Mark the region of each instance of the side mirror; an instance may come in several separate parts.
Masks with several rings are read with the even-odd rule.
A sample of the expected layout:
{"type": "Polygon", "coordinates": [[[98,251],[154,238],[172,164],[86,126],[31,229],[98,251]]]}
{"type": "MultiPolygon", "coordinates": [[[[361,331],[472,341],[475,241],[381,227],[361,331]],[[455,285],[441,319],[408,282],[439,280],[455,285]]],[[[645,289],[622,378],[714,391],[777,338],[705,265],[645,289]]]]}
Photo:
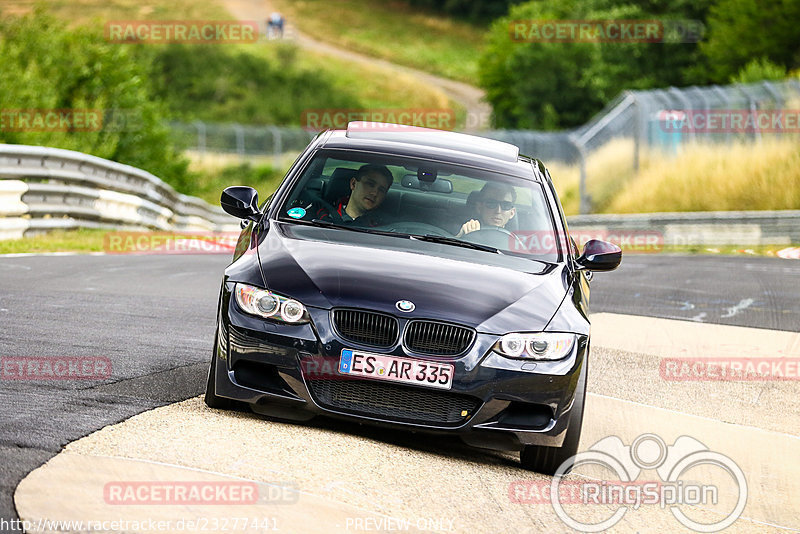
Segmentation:
{"type": "Polygon", "coordinates": [[[576,261],[578,265],[585,269],[593,271],[610,271],[616,269],[621,262],[622,254],[621,248],[612,243],[595,239],[588,241],[584,247],[583,253],[576,261]]]}
{"type": "Polygon", "coordinates": [[[220,202],[223,210],[229,214],[241,219],[257,221],[260,217],[261,213],[258,209],[258,195],[255,189],[245,186],[232,186],[226,188],[222,193],[220,202]]]}

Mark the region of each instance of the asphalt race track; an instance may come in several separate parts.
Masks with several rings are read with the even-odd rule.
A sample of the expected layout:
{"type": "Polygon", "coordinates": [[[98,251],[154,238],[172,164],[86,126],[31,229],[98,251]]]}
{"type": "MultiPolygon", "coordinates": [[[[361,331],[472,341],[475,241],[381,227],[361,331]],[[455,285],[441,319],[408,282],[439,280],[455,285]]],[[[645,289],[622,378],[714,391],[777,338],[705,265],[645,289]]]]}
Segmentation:
{"type": "MultiPolygon", "coordinates": [[[[111,378],[102,382],[0,380],[0,519],[16,518],[12,495],[23,477],[62,450],[65,445],[99,429],[151,409],[193,397],[202,392],[209,358],[219,284],[228,256],[213,255],[137,256],[74,256],[0,257],[0,357],[36,357],[75,356],[107,358],[111,361],[111,378]]],[[[617,272],[596,274],[592,284],[592,311],[642,315],[699,322],[764,328],[800,332],[800,261],[767,258],[707,256],[633,255],[625,258],[617,272]]]]}

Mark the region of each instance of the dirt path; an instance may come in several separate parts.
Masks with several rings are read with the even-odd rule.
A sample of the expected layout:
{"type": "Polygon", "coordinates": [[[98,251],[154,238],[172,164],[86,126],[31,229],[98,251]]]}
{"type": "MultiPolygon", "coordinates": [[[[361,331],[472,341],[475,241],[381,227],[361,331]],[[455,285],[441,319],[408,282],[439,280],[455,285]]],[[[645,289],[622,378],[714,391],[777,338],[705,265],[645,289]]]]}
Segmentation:
{"type": "MultiPolygon", "coordinates": [[[[491,108],[483,99],[485,95],[481,89],[464,83],[437,76],[426,72],[392,63],[387,61],[344,49],[319,41],[300,32],[289,22],[284,33],[286,39],[291,39],[301,47],[324,54],[332,55],[345,60],[363,63],[396,71],[417,78],[420,83],[438,88],[451,99],[465,108],[467,112],[467,130],[483,130],[488,128],[491,108]]],[[[222,0],[232,15],[241,20],[256,20],[261,23],[275,10],[269,0],[222,0]]]]}

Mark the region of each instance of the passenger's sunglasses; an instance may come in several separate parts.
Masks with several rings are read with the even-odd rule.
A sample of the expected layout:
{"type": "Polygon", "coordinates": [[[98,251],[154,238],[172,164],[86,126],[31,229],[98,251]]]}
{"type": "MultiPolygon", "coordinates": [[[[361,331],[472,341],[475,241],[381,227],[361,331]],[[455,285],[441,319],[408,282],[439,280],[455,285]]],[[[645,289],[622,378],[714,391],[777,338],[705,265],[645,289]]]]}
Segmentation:
{"type": "Polygon", "coordinates": [[[491,210],[495,210],[499,206],[504,211],[509,211],[514,208],[514,204],[511,202],[505,201],[487,200],[483,200],[482,203],[487,209],[491,210]]]}

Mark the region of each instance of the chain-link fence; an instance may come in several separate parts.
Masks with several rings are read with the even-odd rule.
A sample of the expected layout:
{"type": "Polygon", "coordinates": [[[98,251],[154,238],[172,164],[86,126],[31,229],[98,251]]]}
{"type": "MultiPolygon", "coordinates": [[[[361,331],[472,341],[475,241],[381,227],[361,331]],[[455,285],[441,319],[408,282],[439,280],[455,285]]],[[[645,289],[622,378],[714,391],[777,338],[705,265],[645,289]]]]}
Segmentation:
{"type": "MultiPolygon", "coordinates": [[[[552,132],[499,130],[483,132],[479,135],[508,142],[519,146],[522,153],[534,156],[550,164],[555,163],[578,168],[580,213],[590,213],[593,205],[592,180],[587,163],[590,157],[599,153],[613,151],[613,158],[607,158],[607,164],[626,168],[632,173],[639,171],[641,155],[649,149],[665,154],[677,154],[680,145],[697,142],[728,143],[736,141],[755,141],[765,137],[800,133],[800,80],[792,79],[788,81],[643,91],[626,91],[586,124],[572,130],[552,132]]],[[[245,155],[273,155],[278,166],[283,154],[289,152],[299,153],[315,134],[301,128],[269,127],[211,124],[196,122],[191,124],[172,123],[173,131],[184,147],[201,152],[224,152],[245,155]]]]}
{"type": "Polygon", "coordinates": [[[170,126],[174,139],[180,148],[197,152],[201,154],[209,153],[222,153],[237,154],[242,157],[253,155],[265,155],[274,157],[274,167],[280,167],[286,153],[300,153],[316,134],[298,127],[256,126],[233,124],[206,123],[201,121],[190,123],[171,122],[170,126]]]}

